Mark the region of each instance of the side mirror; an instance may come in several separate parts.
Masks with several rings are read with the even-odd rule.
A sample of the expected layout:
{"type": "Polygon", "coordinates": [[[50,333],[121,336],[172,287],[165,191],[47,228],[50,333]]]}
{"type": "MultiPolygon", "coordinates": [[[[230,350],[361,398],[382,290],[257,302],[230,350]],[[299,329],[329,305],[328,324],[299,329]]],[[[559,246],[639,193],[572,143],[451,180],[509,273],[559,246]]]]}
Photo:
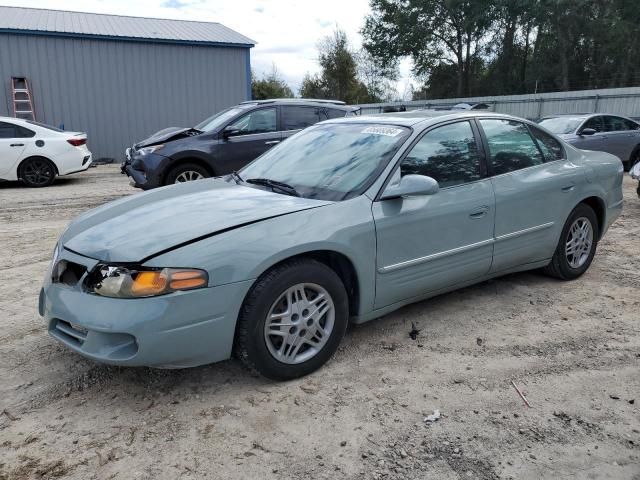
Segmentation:
{"type": "Polygon", "coordinates": [[[581,135],[585,135],[589,136],[594,134],[598,132],[595,129],[591,128],[585,128],[579,132],[578,135],[583,136],[581,135]]]}
{"type": "Polygon", "coordinates": [[[223,130],[222,134],[224,139],[226,139],[233,136],[237,136],[240,132],[241,131],[237,128],[233,126],[228,126],[223,129],[223,130]]]}
{"type": "Polygon", "coordinates": [[[409,196],[424,195],[431,195],[436,194],[439,190],[439,185],[437,181],[431,177],[414,174],[410,174],[402,177],[399,183],[393,186],[388,186],[381,196],[381,200],[391,199],[409,196]]]}

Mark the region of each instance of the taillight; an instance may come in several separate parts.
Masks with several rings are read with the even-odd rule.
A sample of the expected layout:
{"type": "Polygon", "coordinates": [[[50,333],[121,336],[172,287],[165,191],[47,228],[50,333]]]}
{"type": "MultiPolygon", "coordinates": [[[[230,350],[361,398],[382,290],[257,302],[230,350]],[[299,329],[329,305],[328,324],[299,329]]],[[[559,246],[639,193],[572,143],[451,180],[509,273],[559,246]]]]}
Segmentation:
{"type": "Polygon", "coordinates": [[[87,139],[68,139],[67,142],[72,145],[75,146],[80,146],[86,144],[87,139]]]}

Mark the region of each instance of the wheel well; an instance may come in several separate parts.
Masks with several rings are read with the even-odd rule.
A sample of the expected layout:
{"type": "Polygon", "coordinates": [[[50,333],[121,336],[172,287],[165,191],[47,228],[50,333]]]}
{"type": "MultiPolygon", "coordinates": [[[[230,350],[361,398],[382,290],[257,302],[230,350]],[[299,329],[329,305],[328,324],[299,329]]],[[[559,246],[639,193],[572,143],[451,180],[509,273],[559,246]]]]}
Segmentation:
{"type": "Polygon", "coordinates": [[[186,157],[188,158],[183,158],[174,161],[166,171],[163,176],[163,184],[165,184],[168,176],[172,170],[179,166],[183,164],[189,163],[197,165],[201,167],[207,171],[212,176],[216,176],[216,174],[212,167],[205,161],[196,157],[186,157]]]}
{"type": "Polygon", "coordinates": [[[357,275],[352,262],[344,254],[329,250],[319,250],[317,251],[312,251],[286,258],[274,265],[270,267],[270,269],[284,262],[297,258],[310,258],[322,263],[333,270],[339,276],[345,287],[349,300],[349,312],[350,316],[357,315],[359,310],[360,295],[357,275]]]}
{"type": "Polygon", "coordinates": [[[46,157],[39,155],[33,155],[31,156],[26,158],[22,160],[19,164],[17,168],[17,177],[21,179],[20,172],[23,165],[23,164],[29,160],[36,158],[40,158],[49,161],[54,167],[54,168],[56,175],[59,175],[59,171],[56,164],[53,161],[46,157]]]}
{"type": "Polygon", "coordinates": [[[580,202],[585,204],[592,208],[596,215],[598,222],[598,227],[599,236],[601,236],[603,231],[605,219],[605,205],[603,200],[598,197],[589,197],[585,199],[580,202]]]}

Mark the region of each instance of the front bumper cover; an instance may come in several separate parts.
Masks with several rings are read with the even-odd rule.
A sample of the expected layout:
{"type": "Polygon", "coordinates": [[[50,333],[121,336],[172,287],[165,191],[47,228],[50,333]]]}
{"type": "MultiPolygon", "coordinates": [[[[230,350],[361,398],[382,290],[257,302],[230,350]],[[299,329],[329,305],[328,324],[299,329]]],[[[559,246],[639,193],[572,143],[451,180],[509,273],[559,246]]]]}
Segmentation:
{"type": "MultiPolygon", "coordinates": [[[[236,322],[243,300],[253,281],[247,281],[147,298],[125,299],[101,297],[82,290],[86,273],[75,285],[53,283],[47,277],[40,294],[39,309],[47,324],[50,335],[71,349],[88,358],[102,363],[126,366],[147,366],[165,368],[181,368],[211,363],[227,359],[231,356],[236,322]]],[[[63,249],[57,261],[75,262],[91,271],[98,262],[63,249]]]]}

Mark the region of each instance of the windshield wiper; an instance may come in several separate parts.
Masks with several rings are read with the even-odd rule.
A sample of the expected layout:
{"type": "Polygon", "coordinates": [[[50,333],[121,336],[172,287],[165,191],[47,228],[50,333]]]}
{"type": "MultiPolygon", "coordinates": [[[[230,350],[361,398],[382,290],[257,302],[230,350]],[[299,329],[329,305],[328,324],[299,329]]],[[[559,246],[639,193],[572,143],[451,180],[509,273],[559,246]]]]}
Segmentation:
{"type": "Polygon", "coordinates": [[[270,187],[273,191],[278,190],[283,193],[293,196],[299,197],[300,195],[294,187],[285,183],[270,179],[266,178],[254,178],[246,180],[246,183],[249,183],[258,185],[262,185],[270,187]]]}
{"type": "Polygon", "coordinates": [[[244,181],[240,175],[235,171],[235,170],[231,172],[231,176],[237,184],[241,184],[245,182],[244,181]]]}

